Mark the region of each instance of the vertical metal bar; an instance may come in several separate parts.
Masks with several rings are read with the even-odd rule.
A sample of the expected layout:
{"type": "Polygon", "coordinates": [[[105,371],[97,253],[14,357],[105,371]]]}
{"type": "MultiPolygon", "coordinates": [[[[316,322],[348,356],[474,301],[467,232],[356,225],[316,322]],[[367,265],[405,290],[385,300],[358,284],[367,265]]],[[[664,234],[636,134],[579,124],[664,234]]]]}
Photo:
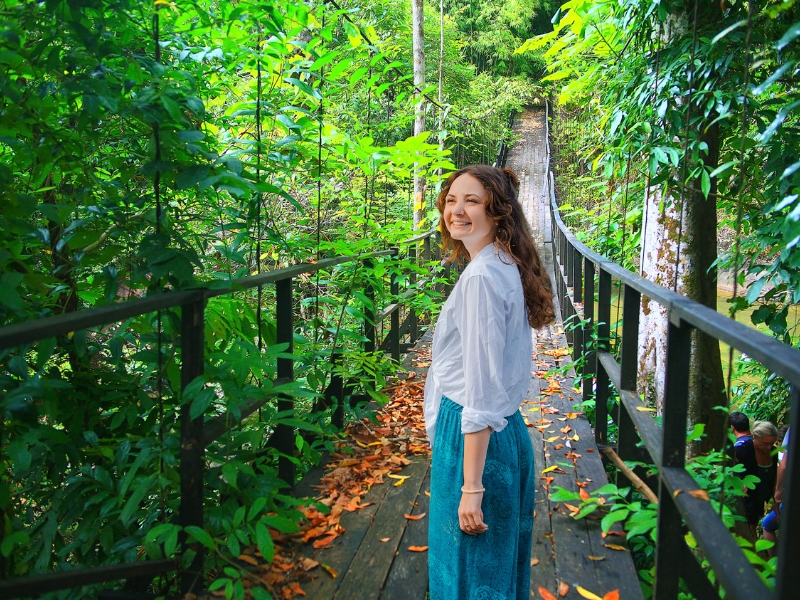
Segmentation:
{"type": "Polygon", "coordinates": [[[800,554],[797,550],[797,540],[800,535],[800,461],[798,457],[800,453],[800,387],[793,386],[791,394],[790,427],[790,434],[789,446],[784,457],[787,462],[782,491],[781,530],[778,542],[778,563],[775,593],[776,600],[789,600],[798,597],[797,575],[800,571],[800,554]]]}
{"type": "Polygon", "coordinates": [[[593,396],[592,379],[596,374],[596,355],[594,343],[591,339],[594,323],[594,286],[595,264],[589,259],[585,257],[584,273],[585,277],[584,282],[584,324],[583,328],[584,350],[586,357],[583,372],[583,386],[582,393],[584,401],[593,396]]]}
{"type": "Polygon", "coordinates": [[[423,241],[423,261],[427,263],[431,260],[431,243],[430,236],[426,236],[423,241]]]}
{"type": "Polygon", "coordinates": [[[574,288],[573,295],[574,301],[579,303],[583,302],[583,274],[582,256],[577,248],[572,247],[573,255],[573,276],[574,288]]]}
{"type": "MultiPolygon", "coordinates": [[[[688,400],[691,342],[691,327],[685,322],[674,323],[670,317],[667,335],[667,346],[664,413],[662,423],[663,429],[662,468],[675,467],[683,468],[685,464],[686,424],[688,412],[688,400]]],[[[654,594],[656,600],[671,600],[678,597],[681,565],[675,558],[681,555],[681,547],[684,543],[681,518],[673,499],[661,477],[659,477],[659,503],[654,594]]]]}
{"type": "MultiPolygon", "coordinates": [[[[374,352],[376,347],[375,318],[375,309],[374,305],[375,297],[375,291],[371,281],[369,281],[365,290],[365,294],[371,304],[370,306],[365,306],[364,333],[367,340],[364,344],[364,352],[374,352]]],[[[374,265],[371,260],[364,260],[364,266],[366,271],[371,272],[374,265]]]]}
{"type": "MultiPolygon", "coordinates": [[[[179,511],[180,523],[183,527],[190,526],[203,527],[204,469],[204,455],[205,447],[203,435],[204,415],[191,419],[191,403],[184,403],[181,408],[180,421],[181,427],[180,474],[181,495],[179,511]]],[[[196,378],[204,374],[204,300],[182,305],[181,326],[181,385],[183,390],[196,378]]],[[[181,588],[183,593],[196,592],[203,588],[204,580],[202,570],[205,552],[203,546],[197,543],[186,546],[186,534],[181,534],[181,543],[184,551],[190,548],[196,553],[188,569],[184,571],[181,577],[181,588]]]]}
{"type": "MultiPolygon", "coordinates": [[[[292,353],[293,349],[293,282],[292,277],[276,281],[276,327],[277,331],[276,340],[278,344],[289,344],[286,353],[292,353]]],[[[279,478],[291,486],[294,486],[295,464],[287,457],[294,454],[294,429],[284,424],[279,424],[275,430],[276,449],[284,455],[279,457],[279,465],[278,472],[279,478]]],[[[289,358],[277,358],[277,377],[293,380],[293,360],[289,358]]],[[[278,397],[278,412],[291,410],[294,406],[292,401],[287,395],[278,397]]]]}
{"type": "Polygon", "coordinates": [[[623,295],[623,313],[622,317],[623,325],[622,343],[620,360],[621,366],[621,385],[624,390],[636,390],[637,382],[639,317],[641,298],[640,292],[625,284],[623,295]]]}
{"type": "MultiPolygon", "coordinates": [[[[390,345],[391,355],[394,360],[400,362],[400,315],[399,308],[394,310],[391,315],[390,345]]],[[[399,280],[396,272],[393,270],[390,276],[390,291],[392,302],[399,302],[399,280]]],[[[399,248],[391,248],[395,260],[399,254],[399,248]]]]}
{"type": "MultiPolygon", "coordinates": [[[[598,351],[609,352],[609,347],[612,282],[611,275],[600,266],[599,275],[598,322],[598,351]]],[[[601,443],[607,443],[607,431],[609,388],[609,376],[598,360],[597,364],[598,368],[595,399],[596,429],[596,442],[601,443]]]]}
{"type": "Polygon", "coordinates": [[[574,254],[572,245],[564,234],[564,257],[565,261],[564,268],[568,288],[574,286],[573,271],[573,266],[574,254]]]}
{"type": "MultiPolygon", "coordinates": [[[[637,381],[637,359],[640,292],[625,284],[623,288],[623,328],[621,354],[621,389],[636,391],[637,381]]],[[[636,445],[638,438],[632,419],[622,401],[618,406],[618,455],[624,460],[635,460],[639,457],[636,445]]],[[[617,478],[617,486],[621,485],[628,480],[619,472],[617,478]]]]}
{"type": "MultiPolygon", "coordinates": [[[[417,265],[417,251],[416,242],[411,244],[408,250],[408,261],[412,264],[412,268],[409,273],[409,285],[412,289],[416,288],[417,274],[414,269],[417,265]]],[[[409,327],[410,342],[413,344],[417,342],[418,336],[418,323],[415,309],[412,306],[409,310],[410,329],[409,327]]]]}

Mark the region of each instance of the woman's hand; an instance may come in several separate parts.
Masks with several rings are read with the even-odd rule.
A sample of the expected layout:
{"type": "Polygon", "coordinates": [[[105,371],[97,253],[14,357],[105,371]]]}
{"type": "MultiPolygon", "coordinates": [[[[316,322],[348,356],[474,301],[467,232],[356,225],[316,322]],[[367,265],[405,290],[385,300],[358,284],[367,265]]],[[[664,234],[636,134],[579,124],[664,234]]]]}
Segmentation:
{"type": "Polygon", "coordinates": [[[481,508],[483,493],[462,493],[462,496],[458,511],[459,522],[461,530],[470,535],[478,535],[488,530],[488,526],[483,521],[483,514],[481,508]]]}

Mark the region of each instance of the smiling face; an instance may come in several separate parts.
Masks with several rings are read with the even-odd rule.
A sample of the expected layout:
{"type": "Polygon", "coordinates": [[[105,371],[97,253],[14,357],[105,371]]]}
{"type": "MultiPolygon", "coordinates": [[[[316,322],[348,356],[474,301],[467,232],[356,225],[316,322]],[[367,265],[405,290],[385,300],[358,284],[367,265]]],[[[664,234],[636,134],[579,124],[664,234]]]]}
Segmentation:
{"type": "Polygon", "coordinates": [[[445,199],[443,215],[443,221],[452,238],[463,243],[471,257],[475,256],[480,250],[494,240],[496,227],[494,221],[487,215],[485,205],[488,194],[482,183],[477,178],[465,172],[454,180],[445,199]]]}

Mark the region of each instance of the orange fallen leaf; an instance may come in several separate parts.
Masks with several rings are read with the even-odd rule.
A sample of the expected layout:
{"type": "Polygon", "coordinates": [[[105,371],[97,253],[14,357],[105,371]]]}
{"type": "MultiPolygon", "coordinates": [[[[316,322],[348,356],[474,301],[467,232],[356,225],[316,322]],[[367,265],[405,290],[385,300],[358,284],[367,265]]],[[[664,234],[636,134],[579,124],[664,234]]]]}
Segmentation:
{"type": "Polygon", "coordinates": [[[413,546],[413,545],[408,547],[408,550],[412,552],[424,552],[428,550],[428,546],[413,546]]]}
{"type": "Polygon", "coordinates": [[[430,493],[429,491],[425,491],[425,494],[429,497],[430,497],[430,493]]]}
{"type": "Polygon", "coordinates": [[[605,560],[605,556],[589,555],[588,554],[588,558],[593,561],[600,561],[605,560]]]}
{"type": "Polygon", "coordinates": [[[565,582],[561,581],[559,584],[558,593],[560,596],[564,597],[569,591],[569,585],[565,582]]]}
{"type": "Polygon", "coordinates": [[[532,566],[535,566],[539,564],[540,560],[541,559],[536,558],[532,558],[530,562],[531,567],[532,566]]]}
{"type": "Polygon", "coordinates": [[[413,520],[415,521],[420,520],[426,516],[426,513],[421,513],[416,515],[404,514],[405,519],[413,520]]]}
{"type": "Polygon", "coordinates": [[[300,588],[300,586],[297,582],[293,582],[290,586],[291,591],[296,594],[304,596],[307,594],[300,588]]]}
{"type": "Polygon", "coordinates": [[[579,508],[565,502],[564,501],[564,506],[573,513],[577,513],[581,510],[579,508]]]}
{"type": "Polygon", "coordinates": [[[321,563],[320,566],[334,579],[338,578],[338,573],[336,570],[329,566],[321,563]]]}
{"type": "Polygon", "coordinates": [[[673,492],[673,497],[678,497],[676,496],[683,492],[683,490],[681,489],[676,489],[674,493],[673,492]]]}
{"type": "Polygon", "coordinates": [[[540,586],[538,586],[538,590],[540,594],[544,600],[557,600],[555,596],[546,589],[540,586]]]}
{"type": "Polygon", "coordinates": [[[603,546],[613,550],[622,551],[627,551],[627,548],[621,545],[615,544],[603,544],[603,546]]]}
{"type": "Polygon", "coordinates": [[[588,600],[603,600],[602,598],[580,586],[576,585],[575,589],[580,595],[588,600]]]}
{"type": "Polygon", "coordinates": [[[380,542],[385,543],[389,541],[390,541],[391,538],[389,537],[383,537],[385,538],[380,538],[380,542]]]}
{"type": "Polygon", "coordinates": [[[318,539],[319,540],[314,541],[313,546],[316,550],[317,549],[324,547],[330,544],[339,534],[334,534],[326,537],[318,539]]]}
{"type": "Polygon", "coordinates": [[[300,566],[303,571],[308,571],[319,566],[319,562],[305,556],[300,562],[300,566]]]}
{"type": "Polygon", "coordinates": [[[553,447],[555,451],[556,450],[559,450],[563,448],[565,446],[562,444],[558,444],[553,447]]]}
{"type": "Polygon", "coordinates": [[[238,555],[238,559],[251,565],[256,566],[259,564],[256,558],[253,558],[255,557],[244,554],[238,555]]]}
{"type": "Polygon", "coordinates": [[[687,493],[695,498],[707,501],[709,501],[709,497],[708,493],[704,490],[700,489],[695,489],[697,490],[692,490],[687,493]]]}
{"type": "Polygon", "coordinates": [[[614,590],[612,591],[607,593],[603,596],[603,600],[620,600],[620,597],[619,590],[614,590]]]}
{"type": "Polygon", "coordinates": [[[590,497],[589,493],[583,488],[585,487],[580,487],[579,489],[579,493],[582,500],[588,500],[590,497]]]}

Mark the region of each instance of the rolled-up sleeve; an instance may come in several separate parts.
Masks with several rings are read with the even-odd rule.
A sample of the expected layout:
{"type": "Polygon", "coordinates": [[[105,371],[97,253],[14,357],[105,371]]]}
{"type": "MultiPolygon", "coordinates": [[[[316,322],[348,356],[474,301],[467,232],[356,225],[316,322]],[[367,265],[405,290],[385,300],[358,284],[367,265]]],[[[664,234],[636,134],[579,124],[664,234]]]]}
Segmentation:
{"type": "Polygon", "coordinates": [[[472,433],[489,427],[495,431],[501,431],[508,424],[501,411],[510,403],[502,382],[504,357],[507,336],[504,299],[495,288],[491,278],[481,275],[475,275],[462,282],[462,303],[457,317],[458,327],[461,336],[465,387],[462,417],[462,433],[472,433]]]}

